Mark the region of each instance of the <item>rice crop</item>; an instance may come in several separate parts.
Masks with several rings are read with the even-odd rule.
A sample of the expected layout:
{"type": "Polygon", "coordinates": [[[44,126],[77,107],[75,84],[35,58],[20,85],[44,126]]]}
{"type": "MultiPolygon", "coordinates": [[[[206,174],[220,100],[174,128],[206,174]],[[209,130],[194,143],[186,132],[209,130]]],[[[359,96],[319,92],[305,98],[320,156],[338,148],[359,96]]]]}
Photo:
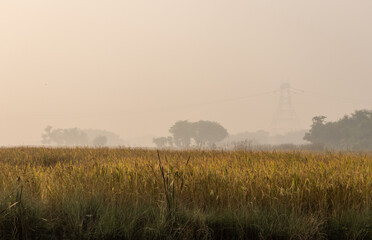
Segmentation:
{"type": "Polygon", "coordinates": [[[5,239],[372,239],[372,155],[366,153],[291,151],[241,151],[163,150],[159,152],[155,150],[120,148],[22,148],[0,148],[0,238],[5,239]]]}

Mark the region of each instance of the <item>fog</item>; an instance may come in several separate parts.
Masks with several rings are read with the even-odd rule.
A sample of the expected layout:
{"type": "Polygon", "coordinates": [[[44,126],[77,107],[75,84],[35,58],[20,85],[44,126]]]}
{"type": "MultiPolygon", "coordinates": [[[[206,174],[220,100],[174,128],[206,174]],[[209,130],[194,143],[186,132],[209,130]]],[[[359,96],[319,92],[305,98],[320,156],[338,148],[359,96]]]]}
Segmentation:
{"type": "Polygon", "coordinates": [[[278,108],[281,84],[290,82],[292,105],[299,120],[300,129],[309,129],[313,116],[324,115],[331,120],[336,120],[358,109],[372,109],[372,27],[372,1],[324,0],[303,1],[289,0],[276,1],[248,0],[223,1],[219,0],[187,1],[162,0],[154,1],[124,1],[72,0],[62,1],[40,0],[1,0],[0,8],[0,145],[41,145],[41,135],[47,125],[59,128],[103,129],[116,133],[129,145],[150,145],[152,137],[168,135],[169,128],[178,120],[188,120],[194,122],[201,120],[216,121],[226,128],[230,134],[263,130],[269,131],[278,108]]]}

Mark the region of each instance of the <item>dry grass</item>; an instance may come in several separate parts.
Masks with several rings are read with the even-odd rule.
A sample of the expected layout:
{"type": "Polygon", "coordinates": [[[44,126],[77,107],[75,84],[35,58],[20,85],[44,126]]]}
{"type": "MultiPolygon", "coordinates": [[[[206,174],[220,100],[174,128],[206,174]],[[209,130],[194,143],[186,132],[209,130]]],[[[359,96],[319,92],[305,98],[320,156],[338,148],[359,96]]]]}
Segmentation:
{"type": "Polygon", "coordinates": [[[51,238],[88,239],[222,239],[226,238],[249,239],[372,239],[372,156],[368,154],[346,153],[283,152],[163,151],[158,155],[157,151],[136,149],[102,149],[79,148],[70,149],[30,148],[2,148],[0,152],[0,238],[47,239],[51,238]]]}

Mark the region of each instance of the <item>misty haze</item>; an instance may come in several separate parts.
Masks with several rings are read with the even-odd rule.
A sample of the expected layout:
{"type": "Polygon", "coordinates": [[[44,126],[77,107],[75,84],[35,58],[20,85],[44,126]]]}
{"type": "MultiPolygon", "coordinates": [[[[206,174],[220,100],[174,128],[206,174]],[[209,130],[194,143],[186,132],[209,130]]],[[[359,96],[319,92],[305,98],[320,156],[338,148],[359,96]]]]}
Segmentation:
{"type": "Polygon", "coordinates": [[[41,145],[41,133],[47,125],[59,128],[80,128],[103,129],[118,134],[130,146],[154,146],[151,138],[166,135],[170,127],[178,120],[198,121],[202,120],[217,121],[232,134],[262,130],[269,131],[278,108],[280,93],[281,84],[288,82],[293,89],[300,89],[292,94],[292,104],[298,117],[300,129],[309,129],[313,116],[324,115],[331,121],[335,121],[356,110],[371,109],[372,41],[370,2],[355,4],[349,1],[309,1],[302,3],[294,1],[267,2],[255,1],[235,1],[231,3],[220,1],[191,1],[179,3],[172,1],[140,1],[105,3],[97,1],[79,1],[63,2],[38,0],[34,1],[2,1],[0,8],[0,63],[2,119],[0,143],[5,146],[24,145],[41,145]]]}
{"type": "Polygon", "coordinates": [[[327,1],[192,0],[184,1],[158,0],[118,1],[78,0],[70,1],[32,0],[2,0],[0,6],[0,166],[0,239],[372,239],[372,94],[372,1],[331,0],[327,1]]]}

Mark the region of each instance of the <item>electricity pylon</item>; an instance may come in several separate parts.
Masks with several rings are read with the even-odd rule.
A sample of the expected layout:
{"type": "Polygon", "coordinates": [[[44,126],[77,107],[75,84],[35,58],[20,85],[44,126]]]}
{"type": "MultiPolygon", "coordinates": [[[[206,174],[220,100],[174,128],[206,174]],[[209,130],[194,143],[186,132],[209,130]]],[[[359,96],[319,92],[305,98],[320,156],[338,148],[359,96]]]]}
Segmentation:
{"type": "Polygon", "coordinates": [[[278,107],[273,119],[270,129],[271,134],[284,134],[290,132],[297,131],[295,130],[300,130],[300,123],[298,119],[297,115],[292,104],[292,100],[291,95],[292,91],[291,87],[289,83],[282,83],[280,89],[280,95],[278,107]]]}

